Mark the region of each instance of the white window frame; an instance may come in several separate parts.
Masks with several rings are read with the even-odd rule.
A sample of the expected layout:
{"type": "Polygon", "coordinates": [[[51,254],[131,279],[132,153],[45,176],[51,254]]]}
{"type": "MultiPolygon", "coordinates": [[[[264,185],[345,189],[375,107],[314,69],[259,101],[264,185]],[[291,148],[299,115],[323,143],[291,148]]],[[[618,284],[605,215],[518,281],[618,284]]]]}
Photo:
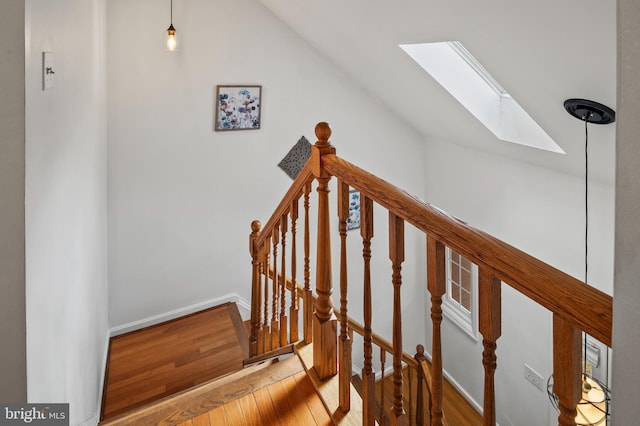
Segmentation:
{"type": "Polygon", "coordinates": [[[446,246],[446,292],[443,298],[442,305],[442,309],[444,316],[455,324],[469,336],[476,341],[479,341],[478,322],[478,267],[471,261],[471,298],[470,303],[471,311],[467,311],[463,306],[453,299],[451,292],[452,286],[452,263],[451,254],[452,250],[446,246]]]}

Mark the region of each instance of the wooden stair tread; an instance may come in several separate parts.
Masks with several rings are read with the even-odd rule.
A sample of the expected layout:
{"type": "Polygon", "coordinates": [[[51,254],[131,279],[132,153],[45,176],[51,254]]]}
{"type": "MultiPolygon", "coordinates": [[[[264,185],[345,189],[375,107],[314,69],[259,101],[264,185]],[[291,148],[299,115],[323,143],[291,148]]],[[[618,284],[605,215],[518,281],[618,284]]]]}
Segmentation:
{"type": "Polygon", "coordinates": [[[347,425],[360,426],[362,423],[363,410],[362,412],[362,400],[354,386],[351,383],[350,400],[350,411],[343,413],[339,407],[338,374],[324,381],[320,380],[313,366],[313,344],[305,344],[301,343],[296,346],[296,351],[307,373],[335,424],[342,425],[347,425]]]}
{"type": "Polygon", "coordinates": [[[100,423],[101,426],[125,425],[134,424],[155,424],[162,425],[177,424],[211,411],[228,403],[277,382],[304,371],[303,367],[298,358],[294,356],[281,361],[274,360],[260,364],[255,365],[165,398],[100,423]]]}

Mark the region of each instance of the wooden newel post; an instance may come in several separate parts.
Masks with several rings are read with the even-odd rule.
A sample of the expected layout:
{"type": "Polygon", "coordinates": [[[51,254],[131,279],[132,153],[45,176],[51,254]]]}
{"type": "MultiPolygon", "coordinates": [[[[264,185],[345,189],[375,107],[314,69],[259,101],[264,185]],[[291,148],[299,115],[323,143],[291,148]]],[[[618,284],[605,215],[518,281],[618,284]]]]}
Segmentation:
{"type": "Polygon", "coordinates": [[[311,161],[313,174],[318,182],[318,212],[316,286],[317,299],[313,324],[313,349],[314,367],[320,379],[323,380],[335,375],[337,371],[337,320],[334,314],[331,298],[332,292],[332,277],[329,202],[329,183],[331,176],[322,166],[322,156],[335,154],[335,148],[328,142],[332,132],[328,123],[322,122],[316,125],[315,132],[318,140],[312,148],[311,161]]]}
{"type": "Polygon", "coordinates": [[[259,250],[255,243],[260,234],[261,226],[261,221],[254,220],[251,225],[252,231],[250,235],[249,248],[252,259],[252,288],[251,311],[251,333],[249,345],[250,352],[250,356],[254,356],[258,355],[258,336],[261,326],[261,292],[261,262],[259,258],[259,250]]]}

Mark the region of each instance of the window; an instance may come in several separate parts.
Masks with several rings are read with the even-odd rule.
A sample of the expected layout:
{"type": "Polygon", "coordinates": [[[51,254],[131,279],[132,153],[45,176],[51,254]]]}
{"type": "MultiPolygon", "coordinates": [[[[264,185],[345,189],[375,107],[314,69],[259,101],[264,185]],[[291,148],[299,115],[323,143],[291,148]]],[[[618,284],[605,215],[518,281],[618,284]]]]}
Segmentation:
{"type": "Polygon", "coordinates": [[[478,279],[477,266],[465,257],[450,248],[446,248],[446,294],[443,300],[442,308],[445,316],[451,320],[474,339],[478,341],[477,311],[478,279]]]}
{"type": "Polygon", "coordinates": [[[419,65],[441,85],[500,140],[524,145],[557,153],[564,154],[562,149],[507,92],[500,84],[460,42],[456,41],[409,44],[403,44],[399,46],[419,65]]]}

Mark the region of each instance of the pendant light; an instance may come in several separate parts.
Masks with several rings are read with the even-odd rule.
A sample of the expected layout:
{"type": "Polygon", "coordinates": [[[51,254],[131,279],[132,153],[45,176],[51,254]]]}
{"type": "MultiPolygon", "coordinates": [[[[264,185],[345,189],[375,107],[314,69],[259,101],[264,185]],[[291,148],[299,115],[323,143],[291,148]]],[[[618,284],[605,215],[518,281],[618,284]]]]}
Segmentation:
{"type": "MultiPolygon", "coordinates": [[[[581,376],[582,382],[582,396],[576,407],[577,414],[575,419],[576,425],[583,426],[606,425],[609,415],[611,394],[607,386],[587,374],[587,336],[583,331],[583,371],[581,376]]],[[[564,107],[569,114],[585,122],[585,249],[584,253],[585,271],[584,281],[588,284],[588,157],[588,124],[609,124],[615,122],[615,112],[610,108],[597,102],[583,99],[569,99],[564,102],[564,107]]],[[[558,399],[553,390],[553,376],[550,376],[547,387],[549,397],[553,406],[558,410],[558,399]]]]}
{"type": "Polygon", "coordinates": [[[174,27],[172,22],[173,0],[170,0],[170,25],[167,31],[166,46],[166,50],[173,51],[177,50],[177,41],[176,30],[174,27]]]}

